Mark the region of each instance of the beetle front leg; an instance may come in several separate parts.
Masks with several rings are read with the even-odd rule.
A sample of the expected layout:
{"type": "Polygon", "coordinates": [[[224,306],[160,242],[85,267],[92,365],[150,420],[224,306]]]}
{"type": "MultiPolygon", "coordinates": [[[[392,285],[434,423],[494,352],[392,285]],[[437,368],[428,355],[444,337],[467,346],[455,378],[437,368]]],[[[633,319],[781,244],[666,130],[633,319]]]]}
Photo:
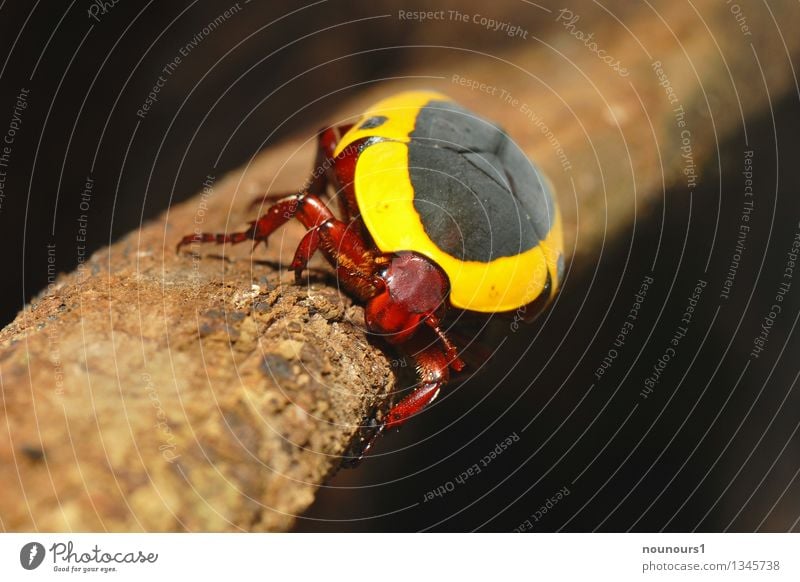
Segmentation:
{"type": "Polygon", "coordinates": [[[407,352],[419,348],[416,352],[409,356],[414,359],[419,378],[419,382],[412,392],[391,408],[382,421],[377,427],[369,426],[362,427],[357,442],[351,445],[351,449],[345,457],[344,466],[349,467],[356,467],[369,452],[377,440],[386,429],[399,427],[417,413],[421,411],[437,397],[442,387],[446,385],[449,379],[449,370],[452,363],[444,352],[435,344],[419,347],[424,344],[415,336],[404,347],[407,352]]]}
{"type": "MultiPolygon", "coordinates": [[[[322,249],[332,265],[337,268],[337,272],[342,278],[342,283],[349,288],[349,284],[362,279],[375,284],[373,273],[376,269],[374,253],[366,247],[356,233],[343,222],[332,217],[310,228],[303,237],[298,245],[289,268],[294,271],[298,283],[302,283],[302,272],[306,267],[311,258],[318,250],[322,249]]],[[[366,296],[372,296],[372,291],[366,296]]]]}
{"type": "Polygon", "coordinates": [[[431,314],[426,318],[425,322],[436,335],[441,342],[445,349],[445,354],[449,363],[449,367],[451,367],[457,372],[464,370],[465,364],[458,354],[458,349],[441,327],[441,323],[435,315],[431,314]]]}
{"type": "Polygon", "coordinates": [[[330,264],[336,268],[338,281],[347,292],[362,301],[372,298],[382,287],[382,283],[376,273],[382,263],[382,258],[366,245],[357,231],[347,224],[330,215],[327,219],[317,225],[305,235],[298,247],[290,268],[294,270],[297,282],[302,282],[301,274],[314,252],[321,249],[330,264]]]}
{"type": "Polygon", "coordinates": [[[419,378],[419,383],[412,393],[408,395],[390,409],[384,421],[385,428],[390,429],[400,426],[431,403],[438,395],[441,389],[449,381],[449,369],[451,363],[446,354],[436,345],[430,345],[412,355],[415,362],[419,378]]]}

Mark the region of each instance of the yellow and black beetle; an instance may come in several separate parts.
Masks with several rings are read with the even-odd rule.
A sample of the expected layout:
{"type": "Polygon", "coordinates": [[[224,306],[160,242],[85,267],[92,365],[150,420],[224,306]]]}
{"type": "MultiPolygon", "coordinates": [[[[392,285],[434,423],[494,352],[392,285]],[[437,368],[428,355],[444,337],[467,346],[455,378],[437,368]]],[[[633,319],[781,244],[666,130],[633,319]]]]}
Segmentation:
{"type": "Polygon", "coordinates": [[[549,182],[501,128],[461,107],[441,92],[409,91],[385,99],[370,107],[355,124],[322,129],[318,136],[317,166],[306,189],[294,195],[268,195],[257,202],[275,202],[248,230],[230,234],[195,234],[184,236],[177,247],[195,242],[237,243],[247,240],[261,242],[291,218],[298,218],[307,229],[290,264],[298,279],[311,256],[319,249],[336,269],[342,287],[365,306],[365,320],[369,331],[400,347],[416,361],[420,381],[414,391],[399,402],[385,416],[379,429],[397,427],[432,401],[449,378],[450,370],[462,371],[464,364],[443,323],[446,311],[492,314],[521,314],[527,321],[554,297],[563,276],[561,219],[549,182]],[[342,219],[336,218],[321,199],[330,185],[339,196],[342,219]]]}

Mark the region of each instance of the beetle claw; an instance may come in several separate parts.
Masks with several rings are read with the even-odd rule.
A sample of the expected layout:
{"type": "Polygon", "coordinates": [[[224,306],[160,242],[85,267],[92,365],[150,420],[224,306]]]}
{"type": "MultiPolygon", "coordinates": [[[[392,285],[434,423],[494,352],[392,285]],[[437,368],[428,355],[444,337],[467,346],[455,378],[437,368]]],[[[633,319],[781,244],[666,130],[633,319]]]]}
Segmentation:
{"type": "Polygon", "coordinates": [[[266,246],[268,245],[267,239],[255,239],[251,248],[251,255],[256,250],[258,246],[262,243],[266,246]]]}

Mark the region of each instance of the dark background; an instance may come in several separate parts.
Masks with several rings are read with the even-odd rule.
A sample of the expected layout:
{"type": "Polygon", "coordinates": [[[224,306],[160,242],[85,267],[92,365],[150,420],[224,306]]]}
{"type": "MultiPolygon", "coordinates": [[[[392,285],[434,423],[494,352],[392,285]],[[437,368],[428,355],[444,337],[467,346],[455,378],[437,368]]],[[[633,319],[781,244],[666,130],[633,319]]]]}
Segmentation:
{"type": "MultiPolygon", "coordinates": [[[[512,334],[487,371],[450,390],[421,418],[380,442],[375,456],[358,468],[336,474],[297,526],[298,531],[514,530],[530,518],[534,531],[797,530],[800,513],[797,365],[798,289],[792,289],[760,359],[748,361],[748,354],[773,298],[800,215],[797,168],[800,111],[797,94],[772,102],[772,110],[747,121],[748,145],[742,131],[720,144],[721,166],[700,169],[704,179],[692,197],[668,190],[660,204],[642,210],[634,226],[610,239],[597,260],[572,263],[566,285],[546,321],[512,334]],[[743,149],[756,151],[758,205],[730,301],[717,299],[734,244],[741,206],[743,149]],[[689,333],[650,398],[638,397],[642,382],[669,342],[692,289],[700,277],[708,281],[689,333]],[[645,274],[655,278],[631,338],[607,375],[593,385],[593,372],[610,347],[645,274]],[[425,502],[425,494],[453,480],[514,432],[521,438],[476,475],[441,497],[425,502]],[[570,492],[535,523],[531,516],[564,486],[570,492]]],[[[326,122],[328,112],[366,87],[400,75],[416,62],[449,58],[446,44],[492,52],[511,40],[475,29],[469,37],[447,26],[402,26],[379,15],[428,5],[421,2],[251,3],[193,49],[167,83],[144,121],[136,116],[162,67],[203,27],[233,3],[208,1],[147,4],[120,2],[95,22],[87,16],[88,1],[69,9],[7,1],[0,10],[0,126],[5,127],[21,87],[31,92],[13,148],[0,218],[5,253],[0,320],[4,325],[47,284],[47,244],[55,244],[58,271],[76,268],[75,238],[80,197],[87,175],[95,179],[88,231],[89,252],[102,247],[200,189],[207,173],[220,175],[245,163],[260,150],[288,136],[305,136],[326,122]]],[[[525,9],[514,1],[491,8],[496,18],[525,9]]]]}

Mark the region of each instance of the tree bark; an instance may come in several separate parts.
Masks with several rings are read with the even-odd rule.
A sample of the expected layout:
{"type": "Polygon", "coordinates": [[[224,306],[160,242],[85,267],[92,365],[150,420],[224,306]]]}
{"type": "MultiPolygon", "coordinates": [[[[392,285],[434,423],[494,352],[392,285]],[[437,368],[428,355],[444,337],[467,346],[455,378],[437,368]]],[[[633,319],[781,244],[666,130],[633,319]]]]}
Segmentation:
{"type": "MultiPolygon", "coordinates": [[[[250,256],[249,248],[201,246],[198,255],[174,253],[179,237],[195,231],[232,231],[254,217],[247,206],[258,193],[296,189],[309,173],[314,138],[272,148],[243,168],[208,186],[203,193],[92,256],[78,271],[60,277],[0,333],[0,377],[4,426],[0,440],[0,514],[3,530],[108,531],[286,530],[311,502],[319,485],[335,470],[362,422],[384,407],[395,383],[390,354],[369,341],[364,331],[362,310],[337,290],[335,280],[316,262],[306,286],[298,286],[278,265],[287,263],[303,229],[292,224],[250,256]]],[[[664,3],[657,17],[646,5],[627,9],[624,29],[609,12],[594,6],[569,28],[556,10],[535,17],[553,19],[545,34],[487,56],[452,50],[452,59],[424,66],[408,73],[443,77],[424,82],[503,125],[554,182],[564,218],[568,260],[578,257],[577,268],[591,264],[605,242],[626,232],[639,213],[655,205],[669,186],[691,192],[703,169],[713,172],[717,142],[741,130],[742,118],[767,112],[771,101],[795,87],[787,58],[798,55],[798,35],[776,35],[776,24],[798,21],[798,6],[789,2],[770,4],[775,18],[763,8],[748,13],[750,36],[743,33],[726,4],[718,1],[695,12],[688,6],[664,3]],[[612,68],[573,33],[578,29],[591,34],[628,74],[612,68]],[[775,54],[774,63],[753,56],[775,54]]],[[[326,121],[334,123],[352,116],[379,97],[420,83],[411,79],[366,92],[326,121]]]]}
{"type": "MultiPolygon", "coordinates": [[[[2,371],[3,403],[9,431],[0,446],[5,499],[1,512],[6,529],[75,530],[284,530],[311,501],[317,485],[334,469],[360,422],[369,416],[394,384],[387,358],[363,334],[362,311],[337,291],[325,273],[312,272],[308,286],[296,286],[270,263],[243,255],[221,258],[213,247],[201,249],[202,255],[175,255],[173,239],[180,233],[191,233],[204,208],[193,201],[170,210],[167,216],[94,255],[80,271],[64,276],[3,331],[2,371]]],[[[208,227],[220,228],[240,178],[234,174],[215,186],[207,204],[208,227]]],[[[270,153],[270,159],[282,160],[284,151],[270,153]]]]}

